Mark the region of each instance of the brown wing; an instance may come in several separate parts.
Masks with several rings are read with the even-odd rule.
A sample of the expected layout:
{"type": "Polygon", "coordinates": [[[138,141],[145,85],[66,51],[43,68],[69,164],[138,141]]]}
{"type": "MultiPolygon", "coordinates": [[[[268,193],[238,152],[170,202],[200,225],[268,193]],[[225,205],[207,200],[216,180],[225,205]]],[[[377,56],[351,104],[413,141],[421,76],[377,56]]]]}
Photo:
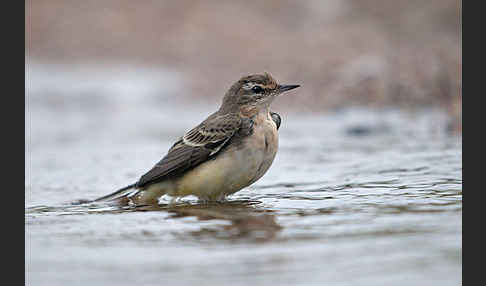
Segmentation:
{"type": "Polygon", "coordinates": [[[198,165],[214,156],[236,133],[244,135],[249,134],[253,124],[248,122],[249,119],[242,119],[238,114],[226,114],[228,115],[217,116],[213,115],[196,127],[188,132],[178,141],[172,146],[165,157],[160,161],[148,172],[140,178],[136,185],[137,189],[151,184],[162,181],[169,176],[178,175],[198,165]]]}

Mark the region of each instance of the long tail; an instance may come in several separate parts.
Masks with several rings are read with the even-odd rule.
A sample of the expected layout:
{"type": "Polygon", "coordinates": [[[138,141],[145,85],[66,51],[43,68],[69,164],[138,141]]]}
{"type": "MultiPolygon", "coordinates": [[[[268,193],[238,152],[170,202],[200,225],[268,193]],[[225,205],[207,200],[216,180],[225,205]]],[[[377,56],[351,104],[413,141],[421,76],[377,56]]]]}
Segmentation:
{"type": "Polygon", "coordinates": [[[92,202],[109,201],[117,199],[120,199],[127,196],[131,194],[132,190],[135,188],[136,184],[136,183],[129,185],[118,190],[110,194],[103,196],[92,201],[92,202]]]}

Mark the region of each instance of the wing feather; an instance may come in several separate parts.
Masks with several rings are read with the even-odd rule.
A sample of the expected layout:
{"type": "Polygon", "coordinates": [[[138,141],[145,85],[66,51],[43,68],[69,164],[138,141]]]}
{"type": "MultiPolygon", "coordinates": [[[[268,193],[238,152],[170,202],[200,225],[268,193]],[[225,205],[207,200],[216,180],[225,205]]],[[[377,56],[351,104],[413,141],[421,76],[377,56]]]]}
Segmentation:
{"type": "Polygon", "coordinates": [[[200,164],[209,159],[220,151],[236,133],[246,135],[251,133],[252,124],[247,124],[248,119],[242,119],[238,114],[228,114],[218,116],[214,114],[200,124],[186,133],[183,137],[172,146],[165,157],[160,161],[149,171],[140,178],[136,185],[137,188],[141,188],[153,183],[159,182],[170,176],[174,176],[182,173],[200,164]],[[243,128],[244,132],[240,132],[243,128]]]}

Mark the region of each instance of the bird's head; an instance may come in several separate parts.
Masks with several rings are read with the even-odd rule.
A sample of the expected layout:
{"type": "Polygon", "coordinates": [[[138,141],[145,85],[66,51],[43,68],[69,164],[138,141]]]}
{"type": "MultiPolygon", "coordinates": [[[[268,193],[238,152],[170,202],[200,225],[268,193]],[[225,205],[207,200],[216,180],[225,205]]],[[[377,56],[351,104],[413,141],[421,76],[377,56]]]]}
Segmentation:
{"type": "Polygon", "coordinates": [[[301,85],[280,85],[268,72],[263,74],[256,74],[243,77],[231,86],[231,87],[226,93],[223,99],[221,109],[226,110],[253,110],[268,107],[275,97],[286,91],[299,87],[301,85]]]}

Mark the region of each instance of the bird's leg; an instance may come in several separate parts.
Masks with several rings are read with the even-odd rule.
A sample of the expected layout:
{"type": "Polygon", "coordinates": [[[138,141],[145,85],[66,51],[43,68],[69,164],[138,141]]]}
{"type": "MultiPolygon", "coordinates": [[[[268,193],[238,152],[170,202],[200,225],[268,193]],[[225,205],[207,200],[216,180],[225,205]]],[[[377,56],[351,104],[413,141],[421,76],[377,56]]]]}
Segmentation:
{"type": "Polygon", "coordinates": [[[171,197],[171,198],[168,204],[169,207],[173,207],[177,204],[178,200],[178,197],[175,196],[171,197]]]}

